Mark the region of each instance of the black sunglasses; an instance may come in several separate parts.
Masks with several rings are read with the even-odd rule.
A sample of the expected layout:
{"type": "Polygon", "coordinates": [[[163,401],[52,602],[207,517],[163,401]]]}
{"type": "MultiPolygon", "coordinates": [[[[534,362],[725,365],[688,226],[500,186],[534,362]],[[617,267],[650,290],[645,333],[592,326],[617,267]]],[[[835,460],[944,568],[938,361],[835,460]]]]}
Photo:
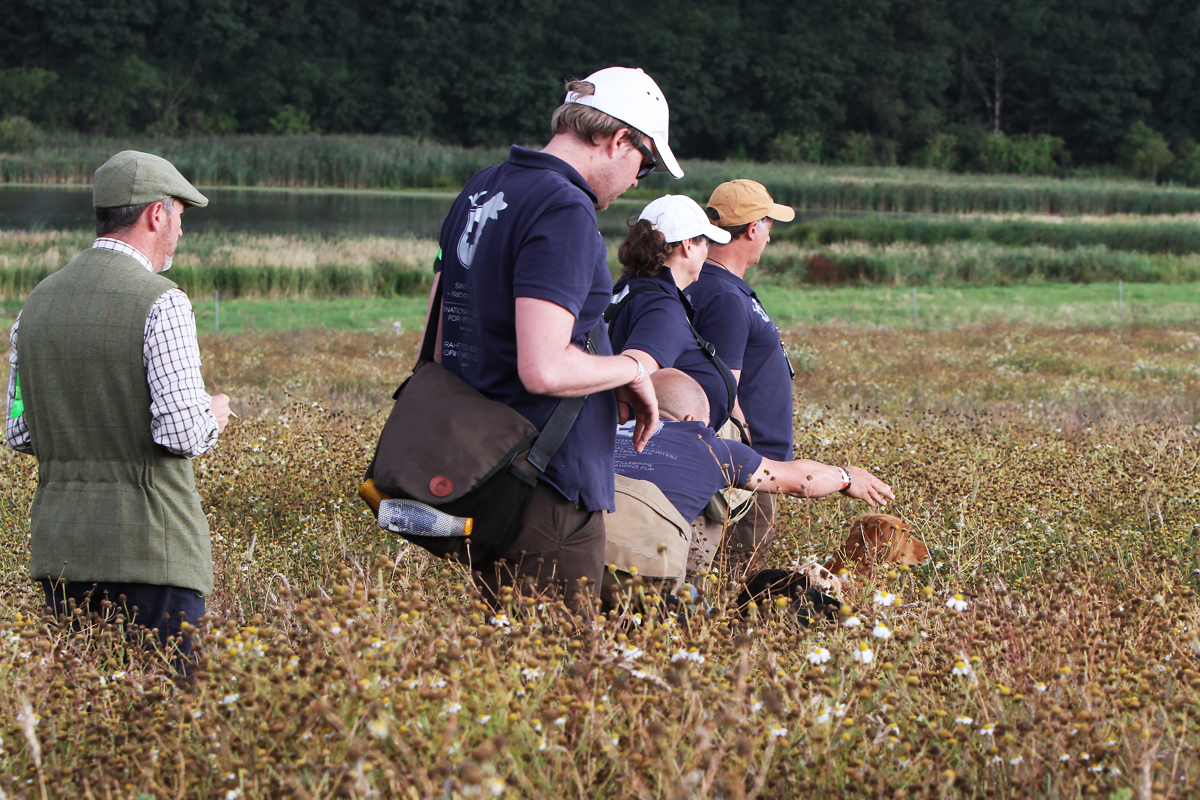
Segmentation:
{"type": "Polygon", "coordinates": [[[659,162],[654,156],[651,150],[643,144],[637,144],[636,149],[646,158],[648,163],[644,161],[636,175],[636,179],[640,180],[646,177],[656,170],[659,166],[659,162]]]}

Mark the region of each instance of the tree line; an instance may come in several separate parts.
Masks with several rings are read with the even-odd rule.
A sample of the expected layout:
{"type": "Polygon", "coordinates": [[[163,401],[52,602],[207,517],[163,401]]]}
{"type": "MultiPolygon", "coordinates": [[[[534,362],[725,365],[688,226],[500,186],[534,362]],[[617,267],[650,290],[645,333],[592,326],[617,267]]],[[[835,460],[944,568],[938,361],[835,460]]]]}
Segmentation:
{"type": "Polygon", "coordinates": [[[1200,6],[1178,0],[811,0],[651,0],[574,3],[546,0],[0,0],[0,119],[29,121],[32,130],[118,135],[345,132],[400,134],[471,146],[543,141],[564,80],[613,64],[642,66],[661,84],[672,106],[672,142],[680,156],[715,159],[741,157],[817,163],[892,164],[1038,173],[1119,160],[1134,171],[1166,178],[1200,166],[1194,141],[1200,130],[1200,6]]]}

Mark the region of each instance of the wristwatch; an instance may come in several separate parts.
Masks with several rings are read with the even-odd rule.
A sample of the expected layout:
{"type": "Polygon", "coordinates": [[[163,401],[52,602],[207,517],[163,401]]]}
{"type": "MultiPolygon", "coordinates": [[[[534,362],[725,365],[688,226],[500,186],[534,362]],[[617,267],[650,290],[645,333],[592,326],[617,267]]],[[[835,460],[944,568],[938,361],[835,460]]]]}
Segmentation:
{"type": "Polygon", "coordinates": [[[840,474],[843,484],[843,485],[839,491],[844,494],[852,486],[852,477],[846,468],[839,466],[837,468],[840,474]]]}

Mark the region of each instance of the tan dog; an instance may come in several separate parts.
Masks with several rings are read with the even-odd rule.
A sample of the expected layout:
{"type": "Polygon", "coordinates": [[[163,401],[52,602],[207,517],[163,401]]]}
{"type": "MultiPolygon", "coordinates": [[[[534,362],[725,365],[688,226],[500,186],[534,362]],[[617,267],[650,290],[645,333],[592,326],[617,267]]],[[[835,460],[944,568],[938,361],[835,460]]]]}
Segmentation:
{"type": "Polygon", "coordinates": [[[891,563],[914,566],[924,563],[929,558],[929,550],[923,542],[911,536],[911,527],[897,517],[883,514],[865,514],[854,520],[842,548],[842,553],[834,558],[827,568],[835,575],[840,575],[843,568],[861,577],[868,577],[876,564],[891,563]]]}

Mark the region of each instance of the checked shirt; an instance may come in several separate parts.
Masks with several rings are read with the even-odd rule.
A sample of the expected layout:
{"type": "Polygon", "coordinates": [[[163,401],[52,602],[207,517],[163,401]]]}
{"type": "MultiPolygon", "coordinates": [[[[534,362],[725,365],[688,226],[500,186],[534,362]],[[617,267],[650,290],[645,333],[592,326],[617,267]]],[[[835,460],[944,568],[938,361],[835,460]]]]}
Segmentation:
{"type": "MultiPolygon", "coordinates": [[[[144,331],[143,357],[151,398],[151,432],[153,441],[176,454],[191,458],[207,453],[217,441],[218,425],[211,411],[211,397],[205,392],[193,310],[186,295],[181,289],[171,289],[161,295],[153,304],[147,316],[144,331]]],[[[23,414],[14,418],[6,412],[5,434],[8,445],[19,451],[32,454],[29,431],[23,414]]],[[[94,241],[93,248],[113,250],[133,257],[149,271],[154,272],[151,262],[143,253],[125,243],[102,236],[94,241]]],[[[6,409],[11,409],[15,395],[15,377],[18,373],[17,354],[18,330],[20,315],[11,327],[9,360],[10,368],[6,409]]]]}

